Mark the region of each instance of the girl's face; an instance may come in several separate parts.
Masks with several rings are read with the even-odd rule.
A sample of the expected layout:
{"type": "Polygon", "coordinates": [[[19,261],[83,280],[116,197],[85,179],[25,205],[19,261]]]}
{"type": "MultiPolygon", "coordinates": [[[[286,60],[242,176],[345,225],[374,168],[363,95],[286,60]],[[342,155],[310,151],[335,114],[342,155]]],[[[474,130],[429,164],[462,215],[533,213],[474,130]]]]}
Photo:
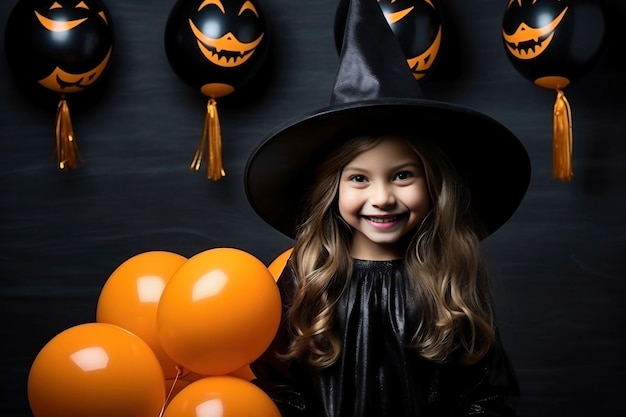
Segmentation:
{"type": "Polygon", "coordinates": [[[344,167],[340,178],[338,204],[340,215],[353,228],[353,238],[351,250],[353,258],[375,260],[386,260],[400,258],[404,253],[404,248],[401,242],[403,237],[416,228],[430,211],[431,203],[427,188],[424,168],[420,158],[401,137],[388,137],[371,149],[359,154],[344,167]]]}

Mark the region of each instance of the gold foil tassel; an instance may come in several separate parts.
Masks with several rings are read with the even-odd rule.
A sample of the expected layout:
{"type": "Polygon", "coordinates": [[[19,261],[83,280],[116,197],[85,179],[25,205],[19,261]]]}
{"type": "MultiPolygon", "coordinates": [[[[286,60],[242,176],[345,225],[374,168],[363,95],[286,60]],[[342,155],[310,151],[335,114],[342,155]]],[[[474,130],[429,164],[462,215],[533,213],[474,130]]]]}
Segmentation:
{"type": "Polygon", "coordinates": [[[207,158],[208,162],[207,169],[207,178],[214,180],[218,180],[226,175],[222,165],[222,152],[221,131],[217,109],[217,102],[212,98],[210,98],[207,105],[205,119],[201,136],[195,154],[189,168],[198,171],[201,165],[203,155],[206,143],[208,143],[207,150],[207,158]]]}
{"type": "Polygon", "coordinates": [[[557,89],[557,96],[553,112],[553,178],[563,181],[570,181],[573,176],[572,156],[573,152],[573,138],[572,119],[570,106],[562,90],[557,89]]]}
{"type": "Polygon", "coordinates": [[[70,117],[68,103],[63,97],[58,104],[56,115],[56,125],[55,129],[56,145],[55,153],[60,170],[72,169],[77,168],[81,159],[78,150],[70,117]]]}

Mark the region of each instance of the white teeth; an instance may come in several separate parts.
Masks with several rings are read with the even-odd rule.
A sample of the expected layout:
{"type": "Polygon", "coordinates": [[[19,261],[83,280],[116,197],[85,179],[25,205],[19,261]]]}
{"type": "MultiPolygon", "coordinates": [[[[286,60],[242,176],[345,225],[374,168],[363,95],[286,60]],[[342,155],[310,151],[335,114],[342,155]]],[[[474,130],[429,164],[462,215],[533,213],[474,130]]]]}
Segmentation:
{"type": "Polygon", "coordinates": [[[392,222],[396,220],[397,218],[397,216],[393,216],[391,217],[368,217],[369,220],[376,223],[383,223],[392,222]]]}

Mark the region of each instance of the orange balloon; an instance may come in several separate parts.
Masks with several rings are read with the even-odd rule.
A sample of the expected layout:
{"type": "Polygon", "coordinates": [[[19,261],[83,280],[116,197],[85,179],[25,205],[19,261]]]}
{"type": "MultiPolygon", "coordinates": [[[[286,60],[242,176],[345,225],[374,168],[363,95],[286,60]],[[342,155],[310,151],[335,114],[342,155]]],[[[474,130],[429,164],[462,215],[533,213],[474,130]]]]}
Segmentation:
{"type": "Polygon", "coordinates": [[[281,301],[277,285],[270,272],[260,260],[245,251],[232,248],[217,248],[202,252],[188,259],[172,277],[164,289],[157,311],[157,326],[161,344],[167,354],[184,368],[202,375],[225,375],[251,363],[268,347],[278,328],[281,312],[281,301]]]}
{"type": "Polygon", "coordinates": [[[149,251],[131,257],[118,266],[106,281],[99,296],[96,312],[96,322],[115,324],[139,336],[152,348],[160,363],[166,379],[173,379],[177,374],[177,364],[166,354],[161,345],[157,331],[156,317],[158,304],[164,288],[171,277],[188,259],[178,254],[166,251],[149,251]]]}
{"type": "Polygon", "coordinates": [[[31,367],[28,378],[28,397],[31,410],[35,417],[156,417],[163,407],[165,399],[164,377],[158,360],[148,345],[138,336],[118,326],[106,323],[87,323],[72,327],[63,331],[50,340],[37,355],[31,367]]]}
{"type": "Polygon", "coordinates": [[[285,267],[288,260],[293,250],[293,247],[286,250],[276,257],[270,264],[268,268],[272,274],[275,280],[278,280],[285,267]]]}
{"type": "Polygon", "coordinates": [[[183,388],[171,401],[164,411],[163,417],[198,417],[209,416],[232,417],[281,417],[279,410],[269,396],[257,386],[250,382],[243,379],[231,376],[211,376],[196,381],[183,388]]]}

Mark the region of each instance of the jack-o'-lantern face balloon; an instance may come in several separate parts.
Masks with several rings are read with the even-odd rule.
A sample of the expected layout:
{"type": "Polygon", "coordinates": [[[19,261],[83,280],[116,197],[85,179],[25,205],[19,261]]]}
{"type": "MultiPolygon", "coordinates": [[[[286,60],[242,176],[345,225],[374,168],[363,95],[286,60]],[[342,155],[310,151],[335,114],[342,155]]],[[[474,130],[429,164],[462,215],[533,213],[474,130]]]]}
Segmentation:
{"type": "MultiPolygon", "coordinates": [[[[435,66],[442,54],[444,39],[444,22],[443,15],[435,0],[378,0],[379,5],[402,49],[415,79],[421,80],[434,71],[435,66]]],[[[334,33],[337,50],[341,50],[349,0],[341,0],[336,12],[334,33]]]]}
{"type": "Polygon", "coordinates": [[[553,89],[562,89],[580,77],[596,62],[604,44],[605,32],[605,19],[599,4],[593,0],[508,0],[502,22],[502,37],[506,53],[513,65],[523,76],[540,86],[553,89]]]}
{"type": "Polygon", "coordinates": [[[19,82],[26,84],[35,83],[51,91],[63,94],[80,92],[89,88],[97,82],[109,67],[113,49],[114,38],[111,18],[104,4],[98,0],[21,0],[14,7],[7,22],[5,37],[5,49],[9,63],[19,82]]]}
{"type": "Polygon", "coordinates": [[[207,97],[218,98],[229,94],[242,87],[253,78],[262,66],[267,54],[269,41],[267,25],[259,5],[254,0],[178,0],[170,13],[165,30],[165,46],[168,59],[176,74],[191,87],[198,89],[207,97]]]}

